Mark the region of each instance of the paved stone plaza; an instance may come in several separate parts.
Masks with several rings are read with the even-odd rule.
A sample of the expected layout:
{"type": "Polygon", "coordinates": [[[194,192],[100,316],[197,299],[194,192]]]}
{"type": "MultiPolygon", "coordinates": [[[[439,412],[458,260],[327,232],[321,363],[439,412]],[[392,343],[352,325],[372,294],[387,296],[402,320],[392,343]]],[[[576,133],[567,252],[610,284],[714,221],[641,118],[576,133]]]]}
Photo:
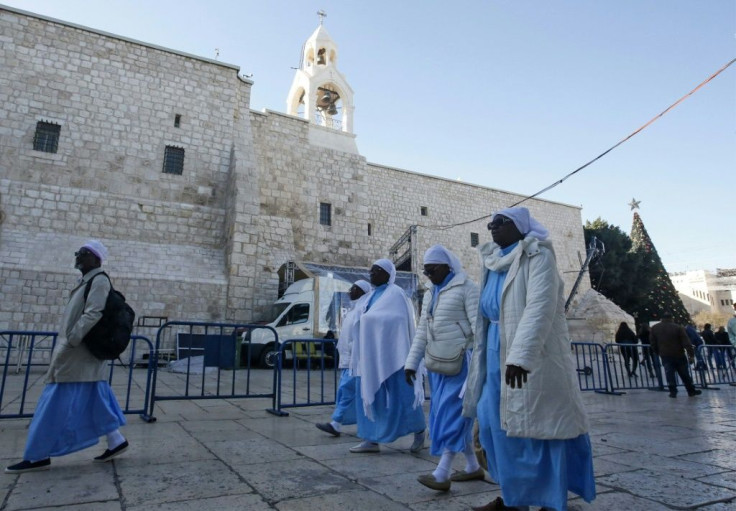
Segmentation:
{"type": "MultiPolygon", "coordinates": [[[[417,475],[431,471],[436,463],[426,449],[419,455],[409,454],[410,436],[384,447],[380,455],[355,455],[347,451],[356,442],[354,425],[337,439],[318,431],[313,424],[327,420],[333,408],[327,406],[289,409],[289,417],[276,417],[264,411],[272,405],[270,399],[233,400],[167,401],[156,404],[157,423],[148,424],[131,415],[124,431],[132,446],[125,455],[108,464],[93,464],[90,459],[105,450],[103,445],[52,461],[51,471],[16,475],[0,474],[0,510],[197,510],[207,509],[230,510],[426,510],[459,511],[483,504],[499,495],[499,487],[489,481],[457,483],[445,494],[432,491],[415,482],[417,475]]],[[[591,422],[599,498],[591,505],[571,497],[569,510],[642,510],[691,509],[717,511],[736,510],[736,386],[705,391],[701,397],[669,399],[664,392],[634,391],[622,396],[584,394],[591,422]]],[[[19,459],[23,449],[28,419],[0,421],[0,461],[4,466],[19,459]]]]}

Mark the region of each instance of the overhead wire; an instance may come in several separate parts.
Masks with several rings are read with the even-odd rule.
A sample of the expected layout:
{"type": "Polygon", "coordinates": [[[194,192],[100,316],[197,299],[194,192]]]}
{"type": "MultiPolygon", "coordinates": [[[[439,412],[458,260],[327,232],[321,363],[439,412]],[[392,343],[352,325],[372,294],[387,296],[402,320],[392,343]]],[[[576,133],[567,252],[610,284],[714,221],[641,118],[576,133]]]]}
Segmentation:
{"type": "MultiPolygon", "coordinates": [[[[736,62],[736,58],[734,58],[686,94],[624,138],[597,156],[551,184],[535,193],[524,198],[510,205],[509,207],[517,206],[542,194],[552,189],[561,184],[569,178],[586,168],[638,134],[662,117],[719,75],[729,67],[736,62]]],[[[447,230],[456,227],[476,222],[490,217],[492,215],[484,215],[474,219],[452,224],[434,226],[422,225],[417,226],[432,230],[447,230]]]]}

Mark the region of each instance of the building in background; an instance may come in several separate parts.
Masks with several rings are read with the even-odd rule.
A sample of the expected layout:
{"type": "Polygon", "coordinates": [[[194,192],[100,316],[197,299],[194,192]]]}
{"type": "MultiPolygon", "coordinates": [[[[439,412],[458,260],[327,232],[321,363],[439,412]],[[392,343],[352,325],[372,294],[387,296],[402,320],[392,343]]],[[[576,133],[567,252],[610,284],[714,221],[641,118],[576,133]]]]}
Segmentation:
{"type": "MultiPolygon", "coordinates": [[[[280,269],[288,260],[365,267],[378,258],[391,256],[402,269],[417,271],[419,255],[431,244],[442,243],[457,253],[474,279],[479,277],[476,245],[491,240],[486,227],[490,213],[523,199],[522,195],[368,162],[358,151],[353,126],[353,95],[346,78],[338,71],[339,49],[321,24],[304,46],[302,64],[287,95],[287,113],[250,110],[251,81],[241,77],[236,66],[196,56],[7,7],[0,7],[0,70],[0,329],[56,330],[65,296],[75,276],[73,253],[88,237],[101,239],[112,254],[105,266],[140,316],[162,316],[170,319],[251,322],[277,299],[280,269]],[[478,219],[447,230],[436,227],[478,219]]],[[[567,290],[571,288],[585,253],[580,207],[536,199],[524,203],[549,228],[567,290]]],[[[590,288],[585,278],[578,294],[590,288]]]]}
{"type": "Polygon", "coordinates": [[[736,268],[731,269],[718,269],[714,272],[703,270],[671,273],[670,278],[686,308],[691,315],[704,311],[728,314],[733,314],[733,305],[736,301],[736,268]]]}

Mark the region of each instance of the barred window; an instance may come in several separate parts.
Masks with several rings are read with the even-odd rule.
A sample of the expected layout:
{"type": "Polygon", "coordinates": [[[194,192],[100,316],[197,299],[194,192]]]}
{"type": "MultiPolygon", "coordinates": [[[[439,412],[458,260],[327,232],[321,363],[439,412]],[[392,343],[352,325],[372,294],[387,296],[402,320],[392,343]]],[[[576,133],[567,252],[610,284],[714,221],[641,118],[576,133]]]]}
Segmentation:
{"type": "Polygon", "coordinates": [[[479,234],[477,233],[471,232],[470,235],[470,239],[471,247],[475,247],[479,245],[479,234]]]}
{"type": "Polygon", "coordinates": [[[420,209],[421,216],[428,216],[428,208],[425,206],[421,206],[420,209]]]}
{"type": "Polygon", "coordinates": [[[37,124],[33,142],[33,150],[51,153],[57,153],[61,126],[58,124],[40,121],[37,124]]]}
{"type": "Polygon", "coordinates": [[[166,173],[178,175],[182,175],[183,171],[184,163],[185,150],[182,148],[171,146],[166,146],[165,150],[163,166],[163,173],[166,173]]]}
{"type": "Polygon", "coordinates": [[[327,226],[331,226],[331,204],[327,203],[320,203],[320,213],[319,220],[321,225],[327,226]]]}

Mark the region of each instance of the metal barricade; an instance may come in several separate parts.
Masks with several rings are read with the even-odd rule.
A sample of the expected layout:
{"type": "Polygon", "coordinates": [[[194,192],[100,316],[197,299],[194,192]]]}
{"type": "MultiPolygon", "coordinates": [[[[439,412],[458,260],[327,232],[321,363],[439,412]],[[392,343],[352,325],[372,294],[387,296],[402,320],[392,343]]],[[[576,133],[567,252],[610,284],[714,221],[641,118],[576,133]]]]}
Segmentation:
{"type": "Polygon", "coordinates": [[[336,339],[322,339],[307,338],[303,339],[288,339],[281,344],[277,361],[277,373],[276,398],[273,409],[268,412],[281,416],[288,416],[285,408],[331,405],[335,404],[336,394],[341,372],[338,368],[338,357],[336,348],[336,339]],[[284,363],[291,361],[290,387],[285,390],[284,381],[284,363]],[[282,395],[288,391],[291,395],[291,399],[285,402],[282,395]]]}
{"type": "Polygon", "coordinates": [[[696,363],[694,369],[694,383],[703,389],[718,390],[717,385],[727,385],[736,386],[736,349],[729,345],[702,345],[697,347],[696,352],[696,363]]]}
{"type": "Polygon", "coordinates": [[[270,326],[233,323],[170,321],[161,326],[157,333],[152,365],[154,374],[148,416],[149,420],[155,421],[154,410],[156,402],[174,400],[257,398],[272,398],[274,405],[276,401],[276,366],[260,371],[253,367],[249,332],[259,329],[269,330],[273,336],[269,346],[279,346],[277,332],[270,326]],[[159,365],[164,356],[169,361],[166,385],[161,385],[162,372],[159,365]]]}
{"type": "Polygon", "coordinates": [[[665,390],[665,383],[661,361],[657,355],[651,351],[649,344],[609,343],[604,346],[608,368],[609,380],[609,390],[613,392],[630,389],[642,389],[665,390]]]}
{"type": "Polygon", "coordinates": [[[576,363],[576,370],[578,377],[579,386],[581,391],[592,391],[600,393],[612,393],[609,389],[609,374],[605,351],[602,346],[596,343],[574,342],[571,345],[576,363]]]}
{"type": "MultiPolygon", "coordinates": [[[[0,388],[0,419],[32,417],[35,406],[45,386],[44,378],[51,360],[51,353],[56,345],[58,334],[54,332],[26,331],[0,331],[0,354],[4,363],[0,388]]],[[[108,381],[113,389],[119,389],[115,393],[121,403],[124,414],[140,414],[144,420],[148,420],[146,414],[153,374],[150,363],[144,376],[135,370],[134,360],[136,352],[140,353],[139,344],[143,342],[151,360],[153,356],[153,344],[148,338],[132,335],[127,373],[115,370],[120,364],[116,361],[110,361],[108,381]],[[136,394],[135,389],[142,389],[142,394],[136,394]]]]}

